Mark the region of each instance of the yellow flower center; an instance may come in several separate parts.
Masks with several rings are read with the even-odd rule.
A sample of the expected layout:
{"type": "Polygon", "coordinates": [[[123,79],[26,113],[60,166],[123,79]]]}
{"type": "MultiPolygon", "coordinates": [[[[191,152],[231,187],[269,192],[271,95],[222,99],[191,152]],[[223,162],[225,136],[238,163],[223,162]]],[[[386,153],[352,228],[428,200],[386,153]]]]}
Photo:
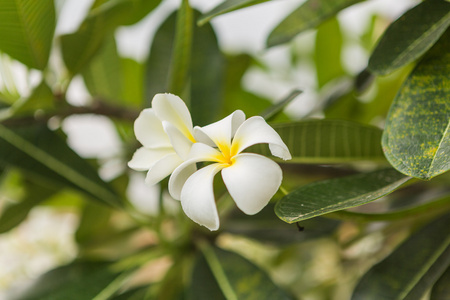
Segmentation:
{"type": "Polygon", "coordinates": [[[216,158],[217,162],[230,166],[234,163],[235,159],[234,157],[237,153],[238,152],[234,149],[237,149],[237,147],[230,147],[229,143],[227,142],[218,142],[220,143],[216,143],[220,152],[215,158],[216,158]]]}

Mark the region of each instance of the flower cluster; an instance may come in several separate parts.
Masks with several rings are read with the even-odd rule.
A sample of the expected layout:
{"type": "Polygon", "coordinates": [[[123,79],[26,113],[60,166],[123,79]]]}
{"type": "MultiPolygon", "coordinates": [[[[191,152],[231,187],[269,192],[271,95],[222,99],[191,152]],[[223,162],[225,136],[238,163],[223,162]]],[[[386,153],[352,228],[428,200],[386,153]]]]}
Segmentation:
{"type": "Polygon", "coordinates": [[[245,213],[250,215],[258,213],[270,200],[281,185],[282,171],[278,164],[261,155],[242,151],[255,144],[267,143],[272,154],[285,160],[292,159],[288,149],[274,129],[269,126],[262,117],[256,116],[246,120],[243,112],[238,110],[218,122],[202,127],[193,127],[189,111],[182,99],[172,94],[157,94],[152,101],[152,108],[143,110],[135,122],[134,127],[136,137],[143,146],[136,151],[132,159],[128,164],[130,168],[140,171],[147,171],[146,184],[155,184],[171,174],[169,181],[169,192],[174,199],[181,201],[182,208],[188,217],[211,230],[217,230],[219,226],[219,218],[214,197],[213,178],[220,171],[226,188],[238,207],[245,213]],[[208,162],[201,169],[197,170],[198,162],[208,162]]]}

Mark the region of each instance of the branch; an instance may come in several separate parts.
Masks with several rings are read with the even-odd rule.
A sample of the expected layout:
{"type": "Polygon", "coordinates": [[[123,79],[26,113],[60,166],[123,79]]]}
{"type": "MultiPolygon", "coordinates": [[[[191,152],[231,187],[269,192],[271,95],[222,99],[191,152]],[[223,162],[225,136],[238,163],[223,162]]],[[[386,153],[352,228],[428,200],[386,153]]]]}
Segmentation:
{"type": "Polygon", "coordinates": [[[58,117],[63,119],[69,116],[85,114],[93,114],[107,116],[116,119],[132,122],[139,116],[139,111],[137,110],[110,104],[105,102],[101,99],[96,98],[91,106],[74,106],[66,103],[60,108],[52,112],[41,115],[37,114],[33,116],[27,116],[12,118],[2,121],[0,123],[4,125],[13,125],[11,126],[25,125],[41,123],[47,123],[52,117],[58,117]]]}

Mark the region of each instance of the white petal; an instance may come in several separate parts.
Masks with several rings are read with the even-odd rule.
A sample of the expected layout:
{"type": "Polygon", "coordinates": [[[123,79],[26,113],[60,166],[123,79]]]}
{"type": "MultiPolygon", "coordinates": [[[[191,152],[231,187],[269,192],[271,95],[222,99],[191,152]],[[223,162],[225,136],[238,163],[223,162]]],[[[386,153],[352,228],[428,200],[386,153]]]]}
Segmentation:
{"type": "Polygon", "coordinates": [[[161,120],[156,116],[153,109],[144,109],[140,114],[136,120],[134,124],[134,129],[137,140],[144,146],[148,148],[171,147],[169,138],[165,132],[163,128],[161,120]]]}
{"type": "Polygon", "coordinates": [[[244,122],[245,118],[245,114],[241,110],[237,110],[228,116],[221,120],[206,126],[202,127],[194,127],[194,134],[197,141],[207,144],[211,146],[215,146],[211,142],[215,142],[215,145],[223,144],[230,145],[231,143],[231,139],[235,133],[238,127],[244,122]]]}
{"type": "Polygon", "coordinates": [[[145,183],[149,185],[153,185],[157,183],[162,180],[173,172],[183,161],[175,152],[171,154],[167,155],[162,158],[153,165],[149,170],[145,179],[145,183]]]}
{"type": "Polygon", "coordinates": [[[178,200],[182,199],[181,198],[181,192],[184,185],[186,181],[197,169],[195,162],[191,163],[190,162],[186,164],[182,164],[174,170],[172,174],[169,179],[168,187],[169,189],[169,193],[173,199],[178,200]]]}
{"type": "Polygon", "coordinates": [[[155,111],[155,113],[161,121],[166,121],[171,123],[187,137],[194,142],[192,134],[193,128],[191,116],[187,107],[183,100],[177,96],[172,94],[158,94],[153,97],[152,103],[152,107],[155,111]]]}
{"type": "Polygon", "coordinates": [[[169,192],[172,197],[177,200],[181,200],[181,190],[189,176],[196,171],[196,163],[206,161],[216,161],[215,157],[222,155],[217,150],[207,145],[201,143],[197,143],[192,146],[189,156],[189,159],[184,162],[177,167],[173,172],[169,180],[169,192]]]}
{"type": "Polygon", "coordinates": [[[144,171],[148,170],[158,161],[164,157],[171,154],[175,154],[172,148],[168,148],[150,149],[144,147],[140,147],[142,148],[137,149],[132,158],[128,163],[129,167],[137,171],[144,171]]]}
{"type": "Polygon", "coordinates": [[[202,143],[196,143],[192,145],[189,155],[189,160],[195,159],[197,161],[195,162],[204,161],[216,161],[217,157],[222,155],[218,150],[212,147],[202,143]]]}
{"type": "Polygon", "coordinates": [[[278,134],[273,128],[268,125],[262,117],[256,116],[246,120],[238,129],[232,143],[232,149],[238,153],[239,153],[250,146],[262,143],[268,143],[272,154],[285,160],[291,159],[292,158],[287,147],[278,134]],[[233,149],[237,147],[237,150],[233,149]]]}
{"type": "Polygon", "coordinates": [[[204,226],[213,231],[219,229],[219,218],[215,202],[213,188],[213,177],[224,167],[219,164],[211,164],[199,170],[189,177],[183,187],[181,194],[181,201],[182,207],[187,216],[197,223],[204,226]]]}
{"type": "Polygon", "coordinates": [[[170,123],[166,121],[163,121],[163,125],[164,129],[168,135],[171,143],[173,147],[176,152],[182,159],[186,159],[188,155],[193,144],[194,143],[183,134],[174,126],[170,123]]]}
{"type": "Polygon", "coordinates": [[[225,184],[231,196],[234,200],[239,208],[245,213],[249,215],[255,214],[265,207],[276,192],[281,184],[282,178],[282,171],[278,164],[271,160],[263,156],[250,153],[244,153],[236,156],[233,164],[229,167],[222,170],[222,176],[225,184]]]}

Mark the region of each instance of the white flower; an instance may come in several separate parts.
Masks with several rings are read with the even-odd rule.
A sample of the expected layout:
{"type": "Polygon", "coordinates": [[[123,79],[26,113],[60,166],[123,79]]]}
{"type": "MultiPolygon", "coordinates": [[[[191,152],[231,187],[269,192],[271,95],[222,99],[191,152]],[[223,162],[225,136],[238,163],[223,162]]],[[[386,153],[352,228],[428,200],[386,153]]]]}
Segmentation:
{"type": "Polygon", "coordinates": [[[265,207],[281,185],[282,177],[282,171],[278,164],[266,157],[252,153],[242,153],[243,150],[254,144],[268,143],[272,154],[285,160],[291,158],[289,150],[275,130],[268,125],[262,117],[252,117],[246,120],[243,112],[238,110],[222,120],[204,127],[195,127],[194,134],[197,141],[192,147],[186,160],[175,169],[169,181],[169,191],[173,198],[181,201],[182,207],[187,216],[197,223],[206,227],[211,230],[217,230],[219,226],[219,218],[215,202],[213,188],[213,178],[220,170],[225,184],[236,205],[245,213],[249,215],[255,214],[265,207]],[[197,171],[195,165],[199,162],[213,162],[197,171]]]}
{"type": "Polygon", "coordinates": [[[195,140],[193,136],[193,127],[190,113],[182,99],[177,96],[170,94],[156,94],[152,101],[152,108],[148,109],[144,109],[134,123],[134,129],[137,140],[144,146],[136,151],[128,165],[131,168],[138,171],[148,171],[146,178],[146,184],[153,185],[160,181],[170,174],[186,159],[195,140]]]}

